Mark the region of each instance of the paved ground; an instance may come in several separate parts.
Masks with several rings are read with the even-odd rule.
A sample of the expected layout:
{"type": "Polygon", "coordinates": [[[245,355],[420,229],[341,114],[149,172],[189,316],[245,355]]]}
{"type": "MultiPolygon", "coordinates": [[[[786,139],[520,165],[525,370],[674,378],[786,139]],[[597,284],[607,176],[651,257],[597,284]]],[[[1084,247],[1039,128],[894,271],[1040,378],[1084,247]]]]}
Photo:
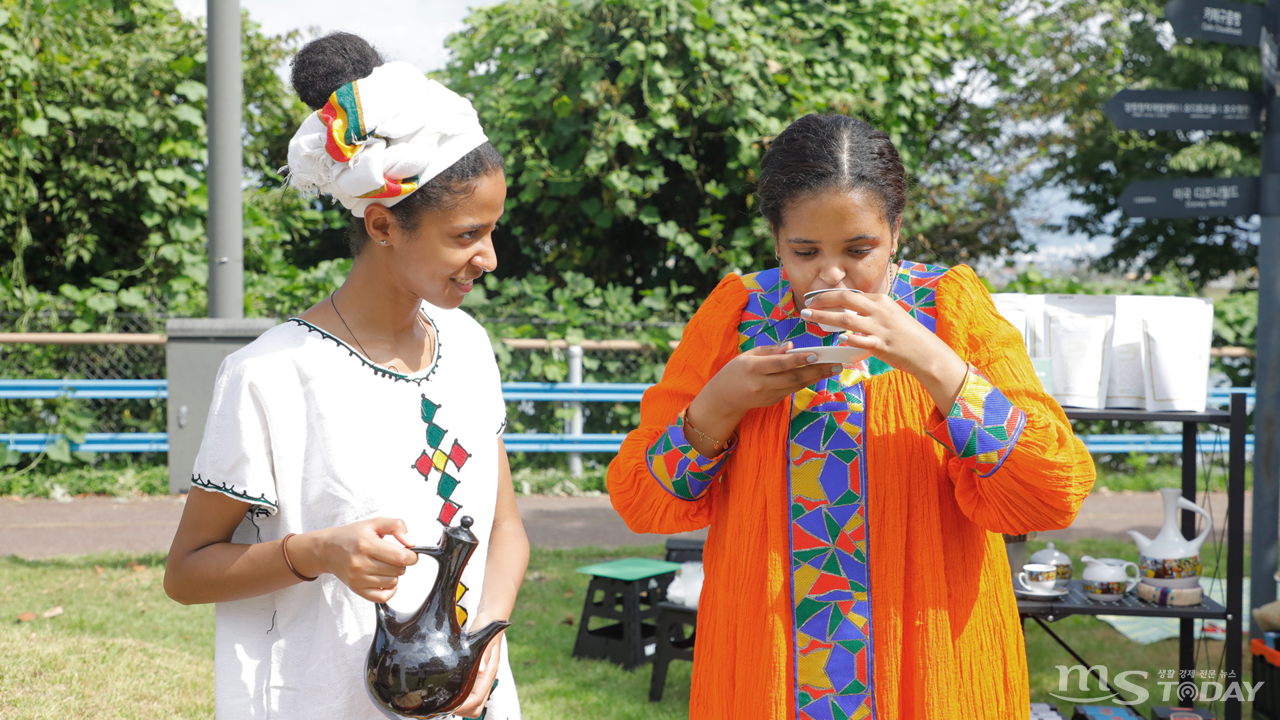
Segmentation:
{"type": "MultiPolygon", "coordinates": [[[[0,556],[16,555],[33,558],[118,550],[132,552],[166,552],[183,509],[183,496],[119,500],[97,497],[77,498],[67,504],[46,500],[0,500],[0,556]]],[[[666,536],[631,533],[606,498],[528,497],[517,500],[532,545],[543,547],[573,547],[591,545],[610,547],[661,543],[666,536]]],[[[1163,513],[1159,493],[1126,493],[1106,495],[1097,492],[1088,498],[1072,528],[1039,534],[1040,539],[1093,537],[1128,539],[1123,531],[1134,528],[1152,537],[1161,525],[1163,513]]],[[[1226,494],[1214,492],[1206,503],[1214,516],[1216,529],[1225,526],[1226,494]]],[[[1246,530],[1250,525],[1251,498],[1246,498],[1246,530]]],[[[705,538],[705,530],[687,536],[705,538]]]]}

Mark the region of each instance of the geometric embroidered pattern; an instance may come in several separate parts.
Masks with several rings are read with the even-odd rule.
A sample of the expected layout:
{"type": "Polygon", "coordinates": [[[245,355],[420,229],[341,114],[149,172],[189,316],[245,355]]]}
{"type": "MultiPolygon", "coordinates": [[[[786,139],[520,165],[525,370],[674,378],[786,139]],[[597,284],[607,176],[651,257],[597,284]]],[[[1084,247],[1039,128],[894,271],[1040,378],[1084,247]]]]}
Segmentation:
{"type": "Polygon", "coordinates": [[[946,419],[929,431],[930,435],[972,468],[979,477],[988,477],[1001,466],[1016,443],[1025,425],[1026,419],[1025,413],[1015,406],[978,370],[971,365],[960,392],[946,419]]]}
{"type": "Polygon", "coordinates": [[[823,720],[875,718],[867,514],[867,478],[864,460],[865,408],[865,383],[842,388],[840,380],[832,377],[794,394],[789,427],[789,469],[791,566],[794,631],[796,714],[797,720],[823,720]]]}
{"type": "Polygon", "coordinates": [[[757,346],[779,345],[792,340],[799,347],[806,337],[832,339],[826,342],[808,342],[806,346],[833,344],[838,334],[825,332],[817,325],[798,317],[785,273],[781,268],[773,268],[761,272],[745,275],[741,278],[748,292],[748,298],[739,325],[739,345],[742,352],[757,346]]]}
{"type": "MultiPolygon", "coordinates": [[[[442,443],[448,431],[434,422],[437,413],[441,406],[432,402],[423,393],[420,406],[421,418],[427,425],[426,435],[428,448],[421,453],[413,467],[429,482],[432,475],[437,474],[437,494],[445,501],[437,520],[447,528],[462,506],[451,498],[459,483],[457,475],[471,456],[455,438],[448,452],[442,450],[442,443]]],[[[458,603],[469,589],[459,581],[455,601],[456,616],[460,625],[465,625],[468,615],[467,611],[458,603]]]]}
{"type": "Polygon", "coordinates": [[[651,474],[665,490],[679,499],[696,500],[705,493],[723,466],[726,459],[736,446],[736,436],[730,441],[730,445],[716,458],[705,458],[689,443],[684,433],[686,409],[679,413],[674,423],[668,426],[664,432],[647,450],[646,459],[651,474]]]}
{"type": "Polygon", "coordinates": [[[421,453],[414,466],[425,480],[429,481],[433,474],[437,476],[437,494],[445,501],[437,520],[447,528],[462,506],[452,498],[459,484],[458,473],[471,456],[455,438],[447,453],[443,448],[443,441],[448,431],[434,422],[436,414],[440,407],[421,395],[421,418],[427,425],[426,436],[428,448],[421,453]]]}
{"type": "Polygon", "coordinates": [[[902,308],[914,317],[936,335],[937,311],[935,300],[937,287],[941,279],[946,272],[946,268],[903,260],[899,262],[898,273],[893,281],[892,294],[902,308]]]}

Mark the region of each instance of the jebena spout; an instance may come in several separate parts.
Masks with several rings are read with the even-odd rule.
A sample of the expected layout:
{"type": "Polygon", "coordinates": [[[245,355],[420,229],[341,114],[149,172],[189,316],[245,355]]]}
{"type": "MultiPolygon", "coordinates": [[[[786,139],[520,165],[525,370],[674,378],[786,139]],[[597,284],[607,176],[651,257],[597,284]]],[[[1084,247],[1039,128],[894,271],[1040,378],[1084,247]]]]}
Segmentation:
{"type": "Polygon", "coordinates": [[[1140,553],[1146,550],[1149,545],[1151,544],[1152,540],[1136,530],[1128,530],[1127,532],[1136,544],[1140,553]]]}
{"type": "Polygon", "coordinates": [[[493,621],[483,628],[474,632],[468,633],[467,638],[467,642],[472,648],[474,654],[478,656],[483,654],[490,642],[501,632],[512,624],[508,621],[493,621]]]}

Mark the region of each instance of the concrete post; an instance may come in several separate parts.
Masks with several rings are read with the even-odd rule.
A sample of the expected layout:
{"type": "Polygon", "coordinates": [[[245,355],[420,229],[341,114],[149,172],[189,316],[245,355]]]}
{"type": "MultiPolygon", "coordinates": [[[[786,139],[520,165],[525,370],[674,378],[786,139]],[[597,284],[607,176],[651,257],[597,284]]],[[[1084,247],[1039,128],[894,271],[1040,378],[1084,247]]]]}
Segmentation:
{"type": "MultiPolygon", "coordinates": [[[[583,375],[583,348],[579,345],[570,345],[568,349],[568,382],[572,384],[581,384],[583,375]]],[[[581,436],[583,429],[583,419],[581,403],[575,401],[568,404],[573,413],[569,423],[569,436],[581,436]]],[[[568,454],[569,475],[574,478],[580,478],[583,474],[582,454],[576,452],[568,454]]]]}
{"type": "Polygon", "coordinates": [[[232,319],[176,318],[167,322],[166,373],[169,389],[167,426],[170,449],[168,455],[171,493],[184,493],[189,489],[194,463],[202,442],[218,369],[225,358],[254,340],[277,323],[274,319],[232,319]]]}

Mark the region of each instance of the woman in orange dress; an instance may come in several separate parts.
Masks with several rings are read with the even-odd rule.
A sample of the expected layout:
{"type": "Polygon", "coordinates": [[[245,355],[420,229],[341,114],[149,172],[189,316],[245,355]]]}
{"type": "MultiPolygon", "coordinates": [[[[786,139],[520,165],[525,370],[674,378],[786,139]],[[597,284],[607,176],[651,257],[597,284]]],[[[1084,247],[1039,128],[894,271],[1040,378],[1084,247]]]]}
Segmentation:
{"type": "Polygon", "coordinates": [[[693,316],[659,383],[643,396],[641,426],[627,437],[607,476],[613,505],[636,532],[673,533],[708,527],[690,717],[819,720],[992,718],[1006,720],[1029,716],[1029,685],[1022,637],[1001,533],[1018,534],[1070,526],[1094,479],[1094,464],[1061,410],[1040,386],[1018,332],[1001,318],[984,286],[966,265],[948,269],[895,259],[906,186],[902,163],[886,134],[847,116],[809,116],[799,119],[775,139],[762,161],[758,196],[778,249],[781,268],[724,279],[693,316]],[[828,364],[807,349],[834,345],[871,352],[855,365],[828,364]],[[823,293],[804,306],[804,292],[837,288],[860,291],[823,293]]]}

